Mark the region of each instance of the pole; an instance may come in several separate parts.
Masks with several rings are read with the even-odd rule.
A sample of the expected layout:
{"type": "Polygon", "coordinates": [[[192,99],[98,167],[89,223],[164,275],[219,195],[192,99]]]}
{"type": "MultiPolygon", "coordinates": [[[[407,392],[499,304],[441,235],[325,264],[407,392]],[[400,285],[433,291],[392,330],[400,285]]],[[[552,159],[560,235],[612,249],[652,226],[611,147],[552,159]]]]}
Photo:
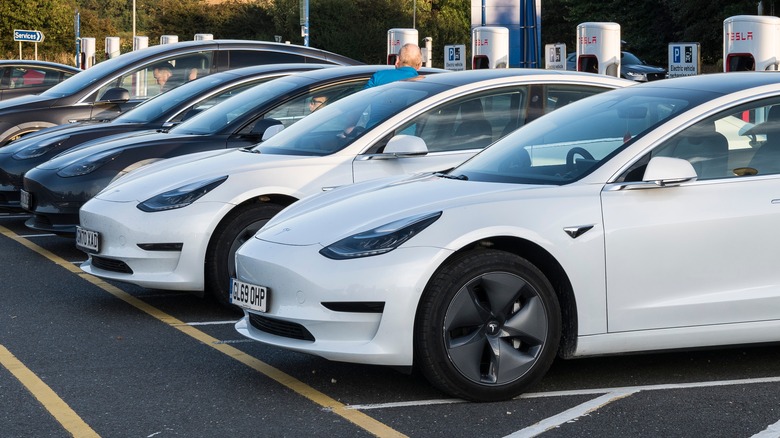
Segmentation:
{"type": "Polygon", "coordinates": [[[413,29],[416,29],[416,0],[414,0],[413,5],[413,29]]]}
{"type": "Polygon", "coordinates": [[[132,33],[133,39],[135,39],[136,33],[136,0],[133,0],[132,5],[132,33]]]}

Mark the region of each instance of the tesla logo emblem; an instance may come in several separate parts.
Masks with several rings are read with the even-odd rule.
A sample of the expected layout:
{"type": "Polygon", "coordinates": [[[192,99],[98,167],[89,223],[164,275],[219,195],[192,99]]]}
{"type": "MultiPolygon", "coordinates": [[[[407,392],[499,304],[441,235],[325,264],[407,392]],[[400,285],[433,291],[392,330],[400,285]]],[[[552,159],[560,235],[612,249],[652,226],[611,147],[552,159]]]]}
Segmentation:
{"type": "Polygon", "coordinates": [[[499,331],[499,329],[500,325],[496,322],[491,322],[487,324],[487,330],[489,335],[496,335],[499,331]]]}

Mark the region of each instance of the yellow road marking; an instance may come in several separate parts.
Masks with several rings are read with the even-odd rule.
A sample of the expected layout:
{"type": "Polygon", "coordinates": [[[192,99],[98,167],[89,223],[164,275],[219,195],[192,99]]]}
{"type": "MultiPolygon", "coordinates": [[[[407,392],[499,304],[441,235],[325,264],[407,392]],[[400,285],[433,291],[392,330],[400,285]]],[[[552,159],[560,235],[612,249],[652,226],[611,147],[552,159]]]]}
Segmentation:
{"type": "Polygon", "coordinates": [[[47,385],[20,361],[4,346],[0,344],[0,364],[11,372],[60,424],[71,434],[76,437],[99,437],[99,435],[86,423],[47,385]]]}
{"type": "Polygon", "coordinates": [[[324,408],[342,417],[378,437],[404,437],[405,435],[361,412],[349,409],[345,405],[276,368],[229,345],[221,343],[215,338],[193,327],[129,294],[97,277],[88,274],[82,271],[78,267],[47,250],[17,235],[4,227],[0,226],[0,233],[16,241],[60,266],[78,275],[85,280],[166,324],[240,362],[274,380],[324,408]]]}

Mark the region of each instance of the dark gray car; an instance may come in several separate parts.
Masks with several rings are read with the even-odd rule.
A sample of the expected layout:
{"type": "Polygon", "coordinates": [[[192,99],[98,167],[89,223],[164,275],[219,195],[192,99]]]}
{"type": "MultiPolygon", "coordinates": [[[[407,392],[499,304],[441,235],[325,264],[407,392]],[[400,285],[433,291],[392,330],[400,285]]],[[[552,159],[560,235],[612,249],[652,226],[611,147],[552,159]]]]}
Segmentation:
{"type": "Polygon", "coordinates": [[[88,119],[110,119],[159,93],[161,88],[154,76],[154,67],[164,62],[172,68],[172,75],[165,87],[186,82],[192,73],[199,77],[220,71],[261,64],[293,63],[323,63],[343,65],[362,64],[357,61],[330,52],[307,47],[259,41],[225,40],[206,40],[160,45],[132,52],[104,61],[37,95],[22,96],[6,102],[0,102],[0,147],[10,141],[47,127],[88,119]]]}

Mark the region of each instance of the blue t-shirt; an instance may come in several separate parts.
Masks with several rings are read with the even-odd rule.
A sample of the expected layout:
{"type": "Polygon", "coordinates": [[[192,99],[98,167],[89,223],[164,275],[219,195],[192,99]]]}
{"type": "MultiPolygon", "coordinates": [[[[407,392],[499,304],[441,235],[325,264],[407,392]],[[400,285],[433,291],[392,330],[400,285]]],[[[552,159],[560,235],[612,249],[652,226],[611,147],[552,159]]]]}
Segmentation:
{"type": "Polygon", "coordinates": [[[396,69],[378,71],[372,75],[364,88],[368,88],[385,84],[400,80],[401,80],[418,76],[417,70],[409,66],[404,66],[396,69]]]}

